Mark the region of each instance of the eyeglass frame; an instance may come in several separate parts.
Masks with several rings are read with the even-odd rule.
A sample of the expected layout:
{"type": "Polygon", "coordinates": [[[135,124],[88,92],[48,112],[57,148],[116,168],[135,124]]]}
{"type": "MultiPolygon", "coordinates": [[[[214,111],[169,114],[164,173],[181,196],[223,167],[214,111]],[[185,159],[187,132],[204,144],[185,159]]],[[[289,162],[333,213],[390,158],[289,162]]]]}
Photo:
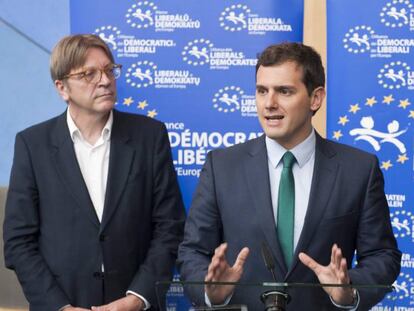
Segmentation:
{"type": "Polygon", "coordinates": [[[64,75],[61,80],[70,78],[70,77],[82,75],[79,79],[85,79],[86,82],[91,83],[99,83],[102,79],[103,72],[110,80],[115,80],[119,78],[121,74],[122,65],[120,64],[111,64],[111,69],[107,68],[110,66],[106,66],[106,68],[102,69],[100,68],[92,67],[83,71],[76,73],[64,75]],[[96,70],[100,72],[100,79],[95,82],[89,81],[86,77],[86,73],[91,70],[96,70]],[[117,69],[119,73],[117,77],[113,74],[108,74],[107,70],[111,70],[111,71],[115,70],[117,69]]]}

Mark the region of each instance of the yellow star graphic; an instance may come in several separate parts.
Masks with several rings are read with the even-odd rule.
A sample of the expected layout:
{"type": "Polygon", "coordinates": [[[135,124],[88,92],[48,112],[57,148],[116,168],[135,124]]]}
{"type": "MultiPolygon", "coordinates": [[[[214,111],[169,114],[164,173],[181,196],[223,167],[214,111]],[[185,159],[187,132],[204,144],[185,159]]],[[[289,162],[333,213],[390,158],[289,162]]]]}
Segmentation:
{"type": "Polygon", "coordinates": [[[153,118],[158,114],[154,108],[153,110],[151,110],[147,112],[147,116],[153,118]]]}
{"type": "Polygon", "coordinates": [[[400,103],[398,107],[400,107],[404,109],[411,104],[408,99],[408,98],[404,100],[400,100],[400,103]]]}
{"type": "Polygon", "coordinates": [[[391,102],[395,100],[393,97],[392,93],[391,95],[387,96],[384,96],[384,98],[382,102],[389,105],[391,102]]]}
{"type": "Polygon", "coordinates": [[[405,155],[407,154],[402,154],[404,155],[398,155],[398,160],[396,161],[402,164],[404,164],[405,160],[406,161],[410,159],[405,155]]]}
{"type": "Polygon", "coordinates": [[[146,106],[148,106],[147,102],[146,101],[146,100],[140,102],[139,103],[137,107],[138,108],[144,110],[146,106]]]}
{"type": "Polygon", "coordinates": [[[366,99],[366,101],[365,105],[367,105],[371,107],[378,102],[376,100],[374,95],[373,97],[369,98],[366,99]]]}
{"type": "Polygon", "coordinates": [[[386,161],[382,161],[381,168],[387,170],[391,167],[394,165],[392,165],[390,160],[387,161],[385,162],[386,161]]]}
{"type": "Polygon", "coordinates": [[[414,120],[414,110],[410,110],[410,114],[409,114],[408,118],[413,118],[414,120]]]}
{"type": "Polygon", "coordinates": [[[339,124],[340,124],[344,126],[348,121],[349,123],[349,120],[346,115],[342,117],[339,117],[338,125],[339,124]]]}
{"type": "Polygon", "coordinates": [[[339,140],[343,135],[341,132],[341,130],[337,130],[339,131],[334,131],[333,138],[337,140],[339,140]]]}
{"type": "Polygon", "coordinates": [[[362,109],[358,106],[360,105],[358,103],[354,105],[350,105],[349,113],[350,112],[355,114],[358,110],[362,109]]]}
{"type": "Polygon", "coordinates": [[[132,97],[128,97],[130,98],[124,98],[123,105],[125,105],[129,107],[133,102],[133,101],[132,97]]]}

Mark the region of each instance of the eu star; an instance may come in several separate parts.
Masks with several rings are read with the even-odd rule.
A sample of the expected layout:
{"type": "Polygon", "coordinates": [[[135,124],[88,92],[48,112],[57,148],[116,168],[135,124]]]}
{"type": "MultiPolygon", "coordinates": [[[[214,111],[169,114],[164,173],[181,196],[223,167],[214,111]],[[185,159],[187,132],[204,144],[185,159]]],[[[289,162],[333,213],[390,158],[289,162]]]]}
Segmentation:
{"type": "Polygon", "coordinates": [[[146,106],[148,106],[147,102],[146,101],[146,100],[140,102],[139,103],[137,107],[138,108],[144,110],[146,106]]]}
{"type": "Polygon", "coordinates": [[[133,102],[133,101],[132,97],[128,97],[130,98],[124,98],[123,105],[125,105],[129,107],[133,102]]]}
{"type": "Polygon", "coordinates": [[[366,105],[371,107],[378,102],[376,100],[374,95],[373,97],[367,98],[365,104],[366,105]]]}
{"type": "Polygon", "coordinates": [[[154,108],[153,110],[151,110],[147,112],[147,116],[153,118],[158,114],[154,108]]]}
{"type": "Polygon", "coordinates": [[[391,95],[387,96],[384,96],[383,100],[382,102],[388,105],[395,100],[393,97],[392,93],[391,95]]]}
{"type": "Polygon", "coordinates": [[[393,166],[394,165],[392,165],[390,160],[386,161],[382,161],[381,168],[382,169],[388,170],[389,168],[393,166]]]}
{"type": "Polygon", "coordinates": [[[337,140],[339,140],[343,135],[341,132],[341,130],[337,130],[339,131],[334,131],[333,138],[337,140]]]}
{"type": "Polygon", "coordinates": [[[342,117],[339,117],[338,125],[339,124],[340,124],[344,126],[348,121],[349,123],[349,120],[346,115],[342,117]]]}
{"type": "Polygon", "coordinates": [[[357,110],[358,111],[362,109],[360,108],[358,103],[354,105],[350,105],[349,113],[350,111],[351,113],[356,114],[357,110]]]}
{"type": "Polygon", "coordinates": [[[408,98],[404,100],[400,100],[400,103],[398,107],[400,107],[404,109],[411,104],[408,99],[408,98]]]}
{"type": "Polygon", "coordinates": [[[405,160],[406,161],[410,159],[405,155],[407,154],[402,154],[404,155],[398,155],[398,160],[396,161],[402,164],[404,164],[405,160]]]}

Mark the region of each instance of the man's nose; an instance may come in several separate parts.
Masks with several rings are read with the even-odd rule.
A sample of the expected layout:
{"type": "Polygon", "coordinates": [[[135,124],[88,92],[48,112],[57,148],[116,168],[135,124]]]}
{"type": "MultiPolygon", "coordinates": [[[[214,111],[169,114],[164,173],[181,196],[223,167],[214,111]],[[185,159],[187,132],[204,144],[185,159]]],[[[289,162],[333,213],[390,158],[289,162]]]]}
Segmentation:
{"type": "Polygon", "coordinates": [[[113,79],[104,71],[102,71],[101,74],[101,78],[99,82],[99,85],[103,85],[107,86],[107,85],[111,84],[111,82],[115,79],[113,79]]]}
{"type": "Polygon", "coordinates": [[[266,99],[265,103],[265,107],[268,108],[273,108],[277,109],[278,107],[278,99],[275,93],[269,93],[266,99]]]}

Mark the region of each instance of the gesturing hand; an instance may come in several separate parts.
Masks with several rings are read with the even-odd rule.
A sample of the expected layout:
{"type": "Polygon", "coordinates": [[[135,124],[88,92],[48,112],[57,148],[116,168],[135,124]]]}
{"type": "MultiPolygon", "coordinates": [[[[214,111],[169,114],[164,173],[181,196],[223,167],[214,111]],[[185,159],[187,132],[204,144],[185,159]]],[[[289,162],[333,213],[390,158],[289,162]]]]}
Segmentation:
{"type": "MultiPolygon", "coordinates": [[[[318,278],[321,284],[350,284],[350,279],[348,273],[346,258],[343,257],[341,249],[334,243],[331,253],[331,262],[326,266],[321,265],[309,256],[303,252],[299,254],[299,258],[303,264],[312,270],[318,278]]],[[[353,302],[352,288],[348,287],[324,287],[325,292],[332,298],[335,303],[342,305],[351,305],[353,302]]]]}
{"type": "MultiPolygon", "coordinates": [[[[241,250],[233,266],[229,265],[225,257],[227,248],[227,243],[224,243],[215,249],[215,253],[208,268],[207,274],[205,278],[205,282],[236,282],[240,280],[243,272],[243,266],[249,254],[249,249],[246,247],[241,250]]],[[[205,291],[212,304],[222,304],[225,300],[234,290],[234,285],[205,285],[205,291]]]]}

